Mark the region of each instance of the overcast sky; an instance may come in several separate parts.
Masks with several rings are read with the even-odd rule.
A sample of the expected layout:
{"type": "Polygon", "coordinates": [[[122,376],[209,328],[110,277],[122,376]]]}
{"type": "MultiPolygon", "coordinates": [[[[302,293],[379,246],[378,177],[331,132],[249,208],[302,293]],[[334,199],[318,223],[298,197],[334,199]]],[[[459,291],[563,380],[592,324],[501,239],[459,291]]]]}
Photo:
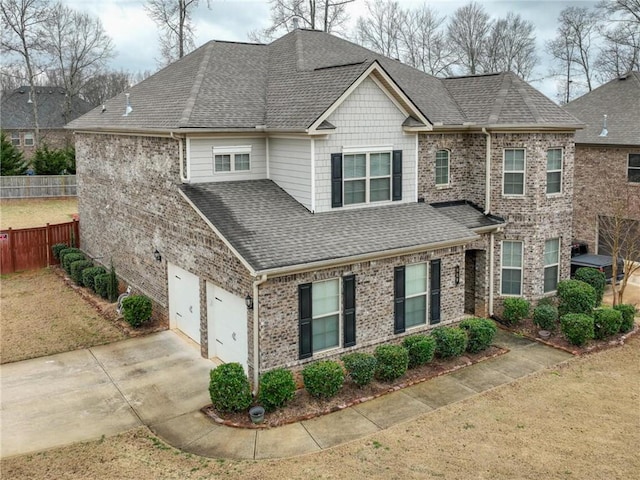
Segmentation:
{"type": "MultiPolygon", "coordinates": [[[[144,0],[61,0],[72,8],[89,12],[101,19],[104,27],[115,43],[115,56],[111,62],[111,68],[132,71],[157,70],[157,60],[159,56],[157,28],[143,9],[144,0]]],[[[200,5],[193,16],[196,27],[196,46],[211,40],[248,41],[248,31],[266,27],[269,23],[269,0],[211,0],[211,9],[206,8],[207,0],[201,0],[200,5]]],[[[492,18],[503,17],[510,11],[520,14],[522,18],[535,24],[539,58],[543,61],[533,76],[532,85],[551,98],[556,100],[556,86],[554,80],[549,78],[549,59],[543,50],[544,42],[555,35],[558,15],[562,9],[568,6],[593,6],[598,0],[478,0],[492,18]]],[[[457,8],[466,4],[467,0],[433,0],[425,2],[440,15],[450,16],[457,8]]],[[[354,24],[357,17],[366,13],[365,0],[357,0],[349,6],[350,21],[354,24]]],[[[424,0],[400,0],[401,5],[406,7],[420,5],[424,0]]]]}

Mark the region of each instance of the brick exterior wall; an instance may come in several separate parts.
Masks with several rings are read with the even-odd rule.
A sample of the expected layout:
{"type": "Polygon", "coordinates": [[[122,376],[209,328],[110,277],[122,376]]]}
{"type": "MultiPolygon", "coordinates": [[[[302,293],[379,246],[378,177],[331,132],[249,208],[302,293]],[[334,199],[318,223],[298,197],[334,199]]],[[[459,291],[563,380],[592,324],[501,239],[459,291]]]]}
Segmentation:
{"type": "MultiPolygon", "coordinates": [[[[46,145],[51,149],[62,149],[74,145],[74,137],[73,132],[62,129],[40,129],[40,145],[46,145]]],[[[15,146],[23,153],[23,157],[28,163],[33,156],[37,148],[36,146],[25,146],[25,133],[29,133],[36,134],[33,130],[9,130],[6,131],[7,140],[11,141],[11,137],[12,133],[18,133],[20,137],[20,145],[15,146]]]]}
{"type": "Polygon", "coordinates": [[[628,218],[640,221],[640,183],[630,183],[627,176],[628,160],[628,154],[633,153],[640,154],[640,144],[636,147],[621,147],[577,145],[575,157],[576,166],[574,176],[574,211],[573,224],[574,238],[587,243],[591,252],[595,253],[597,249],[598,238],[598,215],[612,215],[613,211],[610,197],[612,193],[619,199],[627,197],[630,202],[628,208],[628,218]]]}

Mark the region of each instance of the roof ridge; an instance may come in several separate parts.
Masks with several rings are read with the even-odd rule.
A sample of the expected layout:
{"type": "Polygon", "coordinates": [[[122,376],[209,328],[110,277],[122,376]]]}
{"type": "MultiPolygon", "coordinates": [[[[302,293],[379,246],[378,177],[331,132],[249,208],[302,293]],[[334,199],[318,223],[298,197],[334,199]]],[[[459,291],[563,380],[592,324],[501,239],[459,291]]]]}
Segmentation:
{"type": "Polygon", "coordinates": [[[513,83],[511,76],[503,73],[503,78],[497,95],[495,99],[490,113],[488,119],[488,124],[494,124],[498,123],[501,111],[506,101],[510,88],[513,83]]]}
{"type": "Polygon", "coordinates": [[[205,76],[212,53],[213,47],[217,41],[210,41],[202,47],[205,49],[204,58],[202,59],[193,83],[190,94],[187,100],[181,117],[178,122],[178,126],[181,127],[187,126],[194,107],[205,76]]]}
{"type": "MultiPolygon", "coordinates": [[[[507,72],[507,76],[513,76],[512,85],[515,79],[516,84],[515,86],[516,90],[520,95],[522,99],[525,104],[529,109],[531,114],[534,118],[536,123],[544,123],[544,119],[533,102],[530,96],[526,92],[528,84],[511,72],[507,72]]],[[[537,94],[539,92],[531,87],[529,88],[533,89],[537,94]]]]}
{"type": "Polygon", "coordinates": [[[438,77],[434,77],[439,81],[449,96],[449,97],[455,105],[458,111],[463,118],[468,121],[469,119],[466,113],[463,109],[458,100],[454,94],[447,85],[447,83],[453,83],[444,81],[448,78],[454,78],[452,77],[442,78],[438,77]]]}

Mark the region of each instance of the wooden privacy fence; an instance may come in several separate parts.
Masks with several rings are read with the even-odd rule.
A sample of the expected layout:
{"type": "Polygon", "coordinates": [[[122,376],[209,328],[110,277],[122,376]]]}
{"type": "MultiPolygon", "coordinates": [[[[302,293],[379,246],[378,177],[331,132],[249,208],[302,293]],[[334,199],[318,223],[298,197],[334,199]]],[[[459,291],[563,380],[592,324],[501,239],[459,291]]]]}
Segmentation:
{"type": "Polygon", "coordinates": [[[26,175],[22,176],[0,176],[0,198],[38,198],[53,197],[76,196],[77,190],[76,175],[26,175]]]}
{"type": "Polygon", "coordinates": [[[38,269],[59,263],[53,256],[51,248],[54,244],[65,243],[71,246],[79,246],[79,222],[75,220],[71,222],[41,227],[14,230],[10,228],[0,231],[0,274],[5,274],[17,271],[38,269]]]}

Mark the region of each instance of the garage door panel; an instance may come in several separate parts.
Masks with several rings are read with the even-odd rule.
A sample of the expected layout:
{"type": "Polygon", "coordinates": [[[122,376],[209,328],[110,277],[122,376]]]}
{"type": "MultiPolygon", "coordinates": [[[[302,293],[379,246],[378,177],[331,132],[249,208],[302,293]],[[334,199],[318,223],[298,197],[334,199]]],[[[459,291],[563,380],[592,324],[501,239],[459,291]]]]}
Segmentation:
{"type": "Polygon", "coordinates": [[[238,362],[247,370],[248,345],[247,318],[247,311],[244,299],[207,282],[207,309],[209,340],[209,356],[215,356],[225,363],[238,362]]]}
{"type": "Polygon", "coordinates": [[[170,321],[172,328],[177,328],[199,344],[201,343],[200,326],[200,302],[199,277],[173,264],[168,264],[169,286],[169,305],[170,321]]]}

